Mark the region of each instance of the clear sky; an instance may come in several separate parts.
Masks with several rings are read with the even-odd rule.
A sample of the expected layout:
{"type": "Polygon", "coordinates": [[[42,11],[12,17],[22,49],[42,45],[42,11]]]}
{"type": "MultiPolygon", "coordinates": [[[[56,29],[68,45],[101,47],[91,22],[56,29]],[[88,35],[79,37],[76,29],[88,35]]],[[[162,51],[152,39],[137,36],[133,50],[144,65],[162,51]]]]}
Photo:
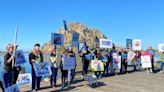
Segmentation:
{"type": "Polygon", "coordinates": [[[113,42],[119,45],[125,46],[126,38],[139,39],[143,40],[142,41],[144,49],[152,45],[155,49],[159,43],[164,43],[164,0],[0,0],[0,50],[5,50],[6,43],[13,43],[14,33],[16,25],[17,24],[19,25],[18,42],[20,49],[28,50],[32,49],[35,43],[39,43],[43,45],[46,42],[50,40],[50,36],[51,32],[57,32],[63,25],[62,20],[64,19],[68,22],[79,22],[84,24],[90,27],[99,29],[109,38],[113,40],[113,42]]]}

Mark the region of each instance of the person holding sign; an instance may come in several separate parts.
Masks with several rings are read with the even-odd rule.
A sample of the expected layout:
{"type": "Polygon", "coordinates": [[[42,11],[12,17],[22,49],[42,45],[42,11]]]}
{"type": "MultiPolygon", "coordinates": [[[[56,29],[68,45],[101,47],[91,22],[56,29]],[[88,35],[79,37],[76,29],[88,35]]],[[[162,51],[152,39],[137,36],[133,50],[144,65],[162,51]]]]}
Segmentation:
{"type": "Polygon", "coordinates": [[[151,59],[152,70],[153,74],[155,72],[154,69],[154,58],[155,52],[153,48],[151,47],[149,47],[148,51],[151,55],[152,56],[151,59]]]}
{"type": "Polygon", "coordinates": [[[164,52],[162,52],[161,56],[160,54],[161,59],[160,68],[160,73],[163,74],[164,72],[163,73],[164,61],[164,52]]]}
{"type": "Polygon", "coordinates": [[[101,52],[102,57],[101,57],[103,64],[104,62],[104,67],[103,76],[108,76],[109,70],[109,58],[110,58],[106,50],[105,50],[101,52]]]}
{"type": "Polygon", "coordinates": [[[12,84],[16,84],[16,80],[17,80],[20,68],[13,66],[15,67],[12,66],[14,62],[13,62],[15,58],[14,57],[14,52],[16,49],[18,47],[11,44],[8,44],[6,48],[7,48],[7,52],[4,57],[4,71],[5,69],[4,78],[5,88],[6,88],[12,85],[12,84]]]}
{"type": "Polygon", "coordinates": [[[50,58],[51,68],[52,74],[50,78],[50,83],[52,88],[54,84],[55,88],[56,86],[57,76],[58,68],[58,58],[56,53],[56,49],[55,48],[51,51],[50,58]]]}
{"type": "Polygon", "coordinates": [[[128,54],[125,48],[123,48],[121,54],[121,59],[122,63],[121,66],[122,64],[121,69],[121,73],[123,69],[124,66],[124,73],[127,73],[127,68],[128,64],[127,59],[127,54],[128,54]]]}
{"type": "Polygon", "coordinates": [[[75,59],[75,69],[71,69],[71,83],[74,83],[75,74],[76,64],[76,56],[73,50],[73,47],[71,45],[68,52],[68,56],[70,57],[74,57],[75,59]]]}
{"type": "Polygon", "coordinates": [[[32,69],[32,91],[35,91],[36,89],[36,91],[40,89],[40,84],[42,77],[37,77],[35,73],[33,64],[36,63],[43,62],[43,55],[41,51],[40,50],[40,44],[36,44],[34,45],[34,49],[29,55],[29,59],[32,69]]]}
{"type": "Polygon", "coordinates": [[[113,67],[113,54],[117,54],[117,51],[114,45],[112,48],[112,49],[109,54],[110,56],[110,63],[111,61],[110,66],[110,73],[113,74],[114,74],[113,67]]]}
{"type": "Polygon", "coordinates": [[[89,50],[88,51],[88,46],[86,46],[86,50],[84,47],[82,50],[82,54],[81,52],[80,57],[82,57],[83,70],[82,75],[84,76],[88,74],[88,68],[90,63],[90,59],[93,58],[89,50]]]}
{"type": "Polygon", "coordinates": [[[136,54],[135,57],[136,63],[135,61],[134,70],[135,72],[137,69],[137,71],[141,70],[141,52],[140,51],[136,51],[135,54],[136,54]]]}

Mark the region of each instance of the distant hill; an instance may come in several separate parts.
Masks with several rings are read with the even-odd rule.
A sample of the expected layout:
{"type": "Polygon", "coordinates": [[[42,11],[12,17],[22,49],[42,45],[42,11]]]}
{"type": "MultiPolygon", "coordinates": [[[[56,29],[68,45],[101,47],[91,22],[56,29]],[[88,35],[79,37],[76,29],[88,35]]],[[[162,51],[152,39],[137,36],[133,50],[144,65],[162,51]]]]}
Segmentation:
{"type": "MultiPolygon", "coordinates": [[[[69,29],[68,38],[68,43],[71,43],[72,39],[72,34],[70,33],[75,32],[76,32],[80,34],[80,37],[79,42],[81,42],[85,41],[90,48],[93,48],[97,46],[98,44],[99,46],[99,40],[103,38],[105,39],[107,38],[100,30],[88,27],[83,24],[79,23],[69,23],[68,25],[69,29]]],[[[46,43],[45,43],[42,48],[42,51],[45,52],[49,53],[52,49],[52,45],[51,45],[50,41],[46,43]]],[[[66,33],[65,32],[63,28],[63,27],[57,32],[62,34],[66,33]]],[[[59,50],[61,51],[64,47],[60,47],[59,50]]],[[[65,39],[64,45],[66,46],[66,39],[65,39]]],[[[66,38],[66,36],[67,35],[64,35],[65,37],[66,38]]]]}

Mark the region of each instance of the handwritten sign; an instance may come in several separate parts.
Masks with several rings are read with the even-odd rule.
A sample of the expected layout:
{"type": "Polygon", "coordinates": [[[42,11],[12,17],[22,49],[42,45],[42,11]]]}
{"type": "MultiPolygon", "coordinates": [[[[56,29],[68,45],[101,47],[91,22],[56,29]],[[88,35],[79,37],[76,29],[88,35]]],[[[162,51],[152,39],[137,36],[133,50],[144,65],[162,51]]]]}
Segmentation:
{"type": "Polygon", "coordinates": [[[100,39],[100,47],[103,48],[112,48],[112,40],[106,39],[100,39]]]}
{"type": "Polygon", "coordinates": [[[141,46],[141,40],[137,39],[133,40],[133,50],[141,50],[142,49],[141,46]]]}
{"type": "Polygon", "coordinates": [[[64,57],[63,61],[64,59],[63,66],[63,70],[75,69],[75,57],[69,57],[68,56],[64,57]]]}
{"type": "Polygon", "coordinates": [[[35,63],[33,64],[36,76],[51,76],[52,74],[51,68],[50,67],[50,63],[48,62],[43,62],[39,63],[35,63]]]}
{"type": "Polygon", "coordinates": [[[91,70],[96,72],[97,71],[104,71],[104,63],[100,60],[92,60],[91,63],[91,70]]]}
{"type": "Polygon", "coordinates": [[[53,33],[51,35],[51,44],[55,46],[63,46],[64,44],[64,35],[63,34],[53,33]]]}
{"type": "Polygon", "coordinates": [[[24,54],[22,50],[17,50],[15,53],[15,66],[24,65],[22,64],[26,63],[26,60],[24,54]]]}
{"type": "Polygon", "coordinates": [[[145,55],[141,56],[142,69],[143,68],[151,68],[152,67],[151,64],[151,60],[150,55],[145,55]]]}
{"type": "Polygon", "coordinates": [[[32,78],[30,73],[25,73],[27,74],[19,74],[17,81],[17,85],[22,86],[31,85],[32,83],[32,78]]]}

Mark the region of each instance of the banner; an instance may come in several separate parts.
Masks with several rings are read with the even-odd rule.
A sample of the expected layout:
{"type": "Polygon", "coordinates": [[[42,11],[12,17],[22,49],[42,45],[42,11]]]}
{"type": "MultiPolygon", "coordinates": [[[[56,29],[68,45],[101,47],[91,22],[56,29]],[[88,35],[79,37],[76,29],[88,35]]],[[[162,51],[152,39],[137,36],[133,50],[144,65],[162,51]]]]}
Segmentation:
{"type": "Polygon", "coordinates": [[[101,62],[101,60],[91,60],[91,70],[96,72],[97,71],[104,71],[104,64],[105,63],[101,62]]]}
{"type": "Polygon", "coordinates": [[[22,50],[17,50],[15,53],[15,57],[14,55],[15,59],[15,66],[24,65],[22,64],[26,63],[26,60],[24,54],[22,50]]]}
{"type": "Polygon", "coordinates": [[[25,73],[27,74],[19,74],[17,81],[17,85],[22,86],[31,85],[32,83],[32,78],[30,73],[25,73]]]}
{"type": "Polygon", "coordinates": [[[152,66],[151,67],[151,62],[150,55],[143,55],[145,56],[141,56],[141,60],[142,68],[151,68],[152,66]]]}
{"type": "Polygon", "coordinates": [[[55,46],[63,46],[64,44],[64,35],[63,34],[53,33],[51,35],[51,44],[55,46]]]}
{"type": "Polygon", "coordinates": [[[128,53],[128,65],[133,65],[132,62],[132,61],[135,57],[136,54],[134,52],[130,51],[128,53]]]}
{"type": "Polygon", "coordinates": [[[50,67],[50,63],[48,62],[43,62],[39,63],[35,63],[33,64],[36,76],[38,77],[41,76],[51,76],[52,74],[51,68],[50,67]]]}
{"type": "Polygon", "coordinates": [[[161,56],[159,55],[154,55],[154,62],[160,62],[161,60],[161,56]]]}
{"type": "Polygon", "coordinates": [[[86,47],[86,43],[84,41],[83,43],[79,43],[78,46],[78,52],[81,53],[83,52],[81,51],[86,51],[87,49],[86,47]]]}
{"type": "Polygon", "coordinates": [[[121,56],[117,55],[114,55],[113,58],[113,69],[121,69],[121,56]]]}
{"type": "Polygon", "coordinates": [[[141,40],[137,39],[135,39],[134,41],[133,39],[133,43],[132,47],[133,45],[133,50],[141,50],[142,49],[141,46],[141,40]]]}
{"type": "Polygon", "coordinates": [[[132,39],[126,39],[126,48],[128,49],[132,49],[132,42],[133,44],[132,39]]]}
{"type": "Polygon", "coordinates": [[[112,40],[106,39],[100,39],[100,47],[103,48],[112,48],[112,40]]]}
{"type": "Polygon", "coordinates": [[[159,52],[164,52],[164,44],[159,44],[158,47],[159,52]]]}
{"type": "Polygon", "coordinates": [[[5,92],[20,92],[19,88],[17,84],[15,84],[11,86],[6,89],[5,88],[5,92]]]}
{"type": "Polygon", "coordinates": [[[75,67],[76,61],[74,60],[76,60],[75,57],[69,57],[68,56],[64,57],[63,61],[64,59],[63,64],[63,70],[75,69],[75,67]]]}
{"type": "Polygon", "coordinates": [[[72,35],[72,41],[71,45],[74,47],[78,48],[79,35],[79,33],[75,32],[73,32],[72,35]]]}

